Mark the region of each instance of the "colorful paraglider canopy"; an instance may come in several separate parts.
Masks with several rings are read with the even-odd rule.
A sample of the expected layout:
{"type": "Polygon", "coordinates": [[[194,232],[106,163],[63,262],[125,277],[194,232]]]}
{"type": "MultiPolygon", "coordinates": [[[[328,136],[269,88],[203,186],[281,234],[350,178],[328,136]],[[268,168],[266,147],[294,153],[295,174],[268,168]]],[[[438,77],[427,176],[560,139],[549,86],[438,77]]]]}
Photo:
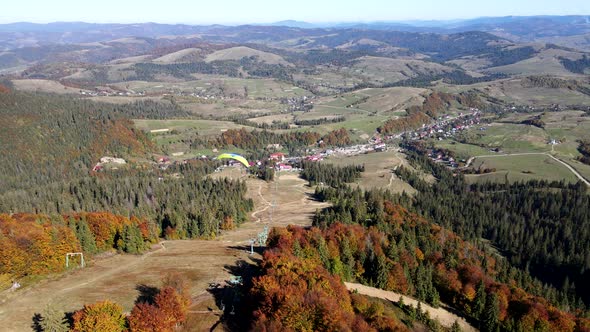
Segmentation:
{"type": "Polygon", "coordinates": [[[241,163],[246,167],[248,168],[249,167],[249,163],[248,162],[243,156],[233,153],[223,153],[216,158],[219,159],[233,159],[240,162],[241,163]]]}

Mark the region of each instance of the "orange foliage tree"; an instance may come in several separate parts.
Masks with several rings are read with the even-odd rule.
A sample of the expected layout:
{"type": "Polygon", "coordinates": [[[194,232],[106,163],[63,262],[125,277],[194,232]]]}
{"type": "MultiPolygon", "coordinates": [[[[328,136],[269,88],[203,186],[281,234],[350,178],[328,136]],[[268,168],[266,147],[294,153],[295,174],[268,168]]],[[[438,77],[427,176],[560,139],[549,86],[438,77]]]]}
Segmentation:
{"type": "MultiPolygon", "coordinates": [[[[85,220],[91,234],[85,234],[97,243],[98,252],[115,249],[122,251],[126,251],[128,241],[134,240],[141,249],[146,249],[147,243],[156,241],[159,230],[152,228],[146,221],[133,217],[129,218],[106,212],[94,212],[92,213],[77,213],[61,216],[51,216],[36,214],[0,214],[0,274],[8,274],[16,278],[28,275],[39,275],[63,271],[65,267],[65,254],[71,252],[79,252],[85,250],[81,247],[81,242],[78,225],[81,220],[85,220]],[[137,236],[133,238],[126,238],[123,231],[125,226],[135,228],[137,236]]],[[[94,250],[86,254],[95,254],[94,250]]]]}
{"type": "Polygon", "coordinates": [[[518,287],[515,282],[507,284],[496,281],[495,277],[498,273],[495,259],[446,229],[430,223],[400,206],[384,201],[382,221],[377,226],[345,225],[335,221],[321,229],[314,227],[307,229],[291,226],[285,229],[274,229],[269,236],[268,246],[274,251],[265,253],[264,276],[259,278],[255,287],[257,294],[264,294],[259,315],[263,321],[278,321],[286,327],[292,327],[284,317],[299,317],[306,312],[289,308],[289,304],[301,306],[294,298],[305,295],[305,281],[297,280],[295,276],[304,276],[303,279],[318,278],[311,267],[320,265],[343,278],[427,299],[437,293],[441,298],[466,314],[476,318],[473,309],[477,300],[476,288],[483,282],[485,294],[494,295],[497,307],[497,321],[505,327],[522,326],[525,331],[541,325],[552,331],[583,331],[588,324],[587,319],[557,309],[544,298],[533,295],[518,287]]]}
{"type": "Polygon", "coordinates": [[[256,321],[255,330],[284,330],[289,329],[311,331],[320,331],[341,330],[351,326],[355,318],[352,308],[350,297],[345,287],[337,277],[331,275],[314,260],[302,260],[286,253],[279,254],[268,251],[264,253],[264,260],[262,264],[263,276],[259,277],[254,280],[251,292],[259,306],[255,313],[256,321]]]}
{"type": "Polygon", "coordinates": [[[93,332],[97,331],[106,332],[118,332],[125,331],[126,325],[126,321],[125,316],[122,311],[122,306],[107,300],[89,305],[85,305],[83,309],[76,312],[73,316],[73,332],[93,332]]]}
{"type": "Polygon", "coordinates": [[[74,251],[79,251],[80,245],[72,230],[63,224],[53,224],[48,216],[28,214],[16,214],[12,215],[0,214],[0,273],[6,273],[18,277],[27,275],[42,274],[61,271],[65,268],[65,254],[74,251]]]}
{"type": "Polygon", "coordinates": [[[146,303],[140,303],[136,304],[128,318],[129,326],[131,332],[137,332],[158,331],[165,332],[172,331],[181,323],[185,321],[187,312],[190,304],[190,296],[187,281],[177,276],[168,276],[164,281],[164,286],[154,298],[154,304],[146,303]]]}

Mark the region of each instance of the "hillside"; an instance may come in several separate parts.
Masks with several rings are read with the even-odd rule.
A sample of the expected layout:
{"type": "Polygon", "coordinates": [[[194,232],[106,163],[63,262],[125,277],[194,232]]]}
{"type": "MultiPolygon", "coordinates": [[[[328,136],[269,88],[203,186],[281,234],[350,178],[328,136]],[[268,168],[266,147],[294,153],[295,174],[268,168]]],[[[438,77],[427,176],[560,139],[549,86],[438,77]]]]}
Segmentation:
{"type": "Polygon", "coordinates": [[[157,58],[152,60],[153,62],[166,64],[180,62],[192,62],[200,60],[203,58],[202,54],[202,50],[198,48],[188,48],[182,50],[170,53],[157,58]]]}
{"type": "Polygon", "coordinates": [[[453,68],[437,63],[418,60],[367,56],[357,58],[351,68],[351,74],[355,74],[373,82],[379,82],[383,83],[390,82],[395,82],[420,76],[431,76],[442,75],[453,72],[457,68],[453,68]]]}
{"type": "Polygon", "coordinates": [[[530,58],[526,59],[510,64],[488,68],[487,70],[491,72],[498,72],[510,75],[523,75],[546,74],[560,76],[573,76],[577,75],[566,68],[561,61],[564,59],[576,60],[581,59],[584,53],[577,51],[560,48],[549,45],[542,46],[536,45],[538,50],[536,54],[530,58]]]}
{"type": "Polygon", "coordinates": [[[275,64],[288,65],[289,63],[279,55],[267,52],[257,50],[247,47],[242,46],[238,47],[234,47],[217,51],[206,56],[206,62],[217,61],[236,60],[240,60],[245,57],[256,57],[258,61],[264,62],[270,64],[275,64]]]}
{"type": "Polygon", "coordinates": [[[170,105],[151,103],[118,106],[96,103],[67,96],[59,96],[43,94],[30,94],[18,92],[10,92],[1,94],[0,103],[0,124],[3,129],[0,133],[0,150],[5,158],[0,168],[3,175],[0,179],[0,188],[5,191],[50,183],[56,181],[87,175],[101,156],[113,156],[126,158],[147,156],[155,148],[143,132],[135,129],[129,119],[131,115],[150,117],[156,117],[160,114],[179,114],[170,105]]]}

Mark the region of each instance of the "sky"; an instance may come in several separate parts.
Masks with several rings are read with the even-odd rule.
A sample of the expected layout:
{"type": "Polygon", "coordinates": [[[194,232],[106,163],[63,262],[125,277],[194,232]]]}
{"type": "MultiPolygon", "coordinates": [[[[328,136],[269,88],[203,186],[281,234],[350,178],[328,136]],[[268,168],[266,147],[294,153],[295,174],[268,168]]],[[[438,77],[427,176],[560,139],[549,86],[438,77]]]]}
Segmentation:
{"type": "Polygon", "coordinates": [[[201,24],[214,24],[269,23],[284,20],[297,20],[315,23],[384,21],[399,20],[444,20],[490,16],[563,15],[590,15],[590,0],[396,0],[205,0],[97,0],[93,1],[77,0],[16,0],[3,2],[0,12],[0,23],[22,22],[24,21],[42,23],[61,21],[80,21],[96,23],[140,23],[147,22],[201,24]]]}

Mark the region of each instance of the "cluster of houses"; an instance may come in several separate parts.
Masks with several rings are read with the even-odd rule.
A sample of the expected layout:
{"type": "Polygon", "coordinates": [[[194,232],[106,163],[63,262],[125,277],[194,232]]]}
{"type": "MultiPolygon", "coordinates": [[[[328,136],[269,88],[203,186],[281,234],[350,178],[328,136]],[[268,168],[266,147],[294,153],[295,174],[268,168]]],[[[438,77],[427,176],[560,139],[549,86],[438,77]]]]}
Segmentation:
{"type": "Polygon", "coordinates": [[[125,159],[106,156],[103,157],[99,159],[101,160],[92,168],[92,171],[97,172],[103,170],[104,170],[105,166],[110,165],[111,165],[110,169],[118,169],[117,165],[125,165],[126,163],[125,159]]]}
{"type": "Polygon", "coordinates": [[[275,162],[275,170],[280,171],[293,171],[298,170],[294,165],[301,159],[297,158],[290,158],[288,159],[284,153],[280,152],[276,152],[271,154],[270,154],[268,159],[275,162]]]}
{"type": "Polygon", "coordinates": [[[82,90],[79,91],[80,95],[93,97],[94,96],[145,96],[145,92],[136,92],[132,90],[122,91],[113,89],[109,87],[97,87],[94,91],[82,90]]]}
{"type": "MultiPolygon", "coordinates": [[[[368,144],[358,145],[322,150],[318,150],[314,149],[309,151],[310,153],[304,156],[298,157],[290,157],[282,152],[275,152],[268,155],[268,160],[273,162],[276,171],[300,171],[299,168],[301,161],[319,162],[330,156],[351,156],[375,152],[387,151],[387,145],[379,139],[368,144]]],[[[255,161],[250,161],[250,167],[260,167],[265,163],[261,160],[257,160],[255,161]]],[[[240,165],[239,163],[229,159],[228,164],[231,165],[240,165]]]]}
{"type": "MultiPolygon", "coordinates": [[[[308,150],[307,155],[296,157],[290,157],[282,152],[274,152],[269,154],[267,158],[274,166],[276,171],[300,171],[300,165],[301,161],[305,161],[318,162],[330,156],[352,156],[362,154],[377,152],[382,152],[387,150],[387,145],[382,141],[380,137],[375,137],[370,140],[368,144],[362,144],[323,150],[317,149],[308,150]]],[[[123,158],[108,157],[102,157],[92,170],[96,172],[104,170],[106,165],[123,165],[127,163],[123,158]]],[[[167,170],[171,165],[183,163],[184,164],[188,163],[191,159],[187,159],[179,161],[174,161],[168,156],[160,156],[155,160],[155,164],[162,170],[167,170]]],[[[264,160],[249,161],[249,167],[261,167],[265,164],[264,160]]],[[[229,158],[226,165],[233,166],[242,164],[229,158]]],[[[268,146],[269,149],[279,149],[282,147],[276,143],[268,146]]],[[[213,159],[204,155],[193,159],[206,160],[213,159]]],[[[185,154],[182,151],[171,155],[176,158],[185,154]]],[[[218,172],[227,166],[223,166],[216,170],[218,172]]],[[[117,169],[117,167],[110,166],[109,169],[117,169]]]]}
{"type": "Polygon", "coordinates": [[[432,160],[437,163],[441,163],[445,165],[450,168],[457,168],[465,164],[465,160],[456,161],[454,155],[451,150],[443,149],[427,149],[427,156],[432,160]]]}
{"type": "MultiPolygon", "coordinates": [[[[406,134],[410,135],[410,139],[415,140],[434,138],[441,140],[454,137],[458,133],[481,124],[481,113],[475,108],[472,113],[459,113],[458,117],[452,118],[448,115],[440,119],[436,123],[429,125],[425,125],[421,128],[415,131],[407,133],[406,134]]],[[[485,130],[485,127],[480,127],[480,129],[485,130]]],[[[400,137],[402,134],[396,135],[400,137]]]]}
{"type": "Polygon", "coordinates": [[[308,111],[312,109],[313,107],[313,102],[311,98],[306,96],[301,96],[303,97],[298,97],[284,98],[280,100],[281,104],[285,104],[289,107],[284,112],[305,111],[303,112],[308,111]]]}

